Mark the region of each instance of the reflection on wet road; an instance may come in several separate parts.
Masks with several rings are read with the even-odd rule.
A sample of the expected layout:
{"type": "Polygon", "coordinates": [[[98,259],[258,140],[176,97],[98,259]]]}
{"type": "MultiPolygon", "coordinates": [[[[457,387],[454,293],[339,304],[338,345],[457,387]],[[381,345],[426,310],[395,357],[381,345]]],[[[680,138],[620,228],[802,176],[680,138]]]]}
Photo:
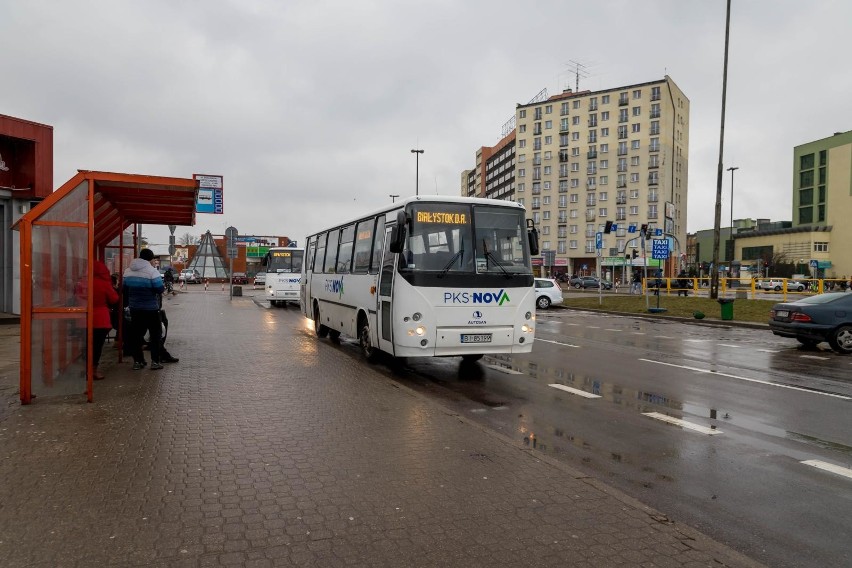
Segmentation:
{"type": "MultiPolygon", "coordinates": [[[[824,350],[804,350],[789,340],[774,337],[769,331],[684,323],[572,311],[539,313],[536,343],[532,354],[515,356],[487,356],[476,364],[463,364],[459,358],[411,359],[372,367],[398,382],[437,398],[457,413],[563,461],[694,527],[760,561],[775,566],[820,565],[852,565],[852,546],[844,535],[852,534],[852,480],[842,474],[852,463],[852,359],[824,350]]],[[[339,349],[359,357],[354,341],[342,341],[339,349]]]]}

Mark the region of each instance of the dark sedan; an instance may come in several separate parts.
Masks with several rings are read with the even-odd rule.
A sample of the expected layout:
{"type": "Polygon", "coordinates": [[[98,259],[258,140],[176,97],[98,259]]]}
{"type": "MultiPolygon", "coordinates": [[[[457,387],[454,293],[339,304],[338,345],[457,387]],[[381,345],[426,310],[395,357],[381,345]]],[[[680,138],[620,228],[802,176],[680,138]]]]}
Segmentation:
{"type": "Polygon", "coordinates": [[[813,346],[826,340],[834,351],[843,354],[852,354],[852,294],[840,292],[816,295],[796,301],[776,304],[770,312],[769,327],[775,335],[797,339],[802,345],[813,346]]]}
{"type": "MultiPolygon", "coordinates": [[[[601,287],[601,282],[595,277],[588,276],[586,277],[579,277],[570,279],[569,285],[578,289],[583,288],[583,289],[592,288],[596,289],[601,287]]],[[[602,285],[603,289],[608,290],[612,288],[612,282],[604,281],[602,285]]]]}

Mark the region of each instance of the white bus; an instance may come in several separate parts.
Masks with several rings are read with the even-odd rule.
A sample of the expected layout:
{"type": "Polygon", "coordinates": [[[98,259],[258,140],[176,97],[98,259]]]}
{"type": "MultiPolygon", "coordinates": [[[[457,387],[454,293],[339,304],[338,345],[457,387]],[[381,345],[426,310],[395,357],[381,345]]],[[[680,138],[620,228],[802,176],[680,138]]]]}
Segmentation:
{"type": "Polygon", "coordinates": [[[281,305],[285,307],[287,302],[299,303],[300,294],[300,284],[304,252],[304,248],[286,247],[270,247],[267,253],[263,258],[262,264],[266,269],[265,293],[266,299],[273,306],[281,305]]]}
{"type": "Polygon", "coordinates": [[[313,234],[308,238],[301,287],[301,305],[304,315],[313,321],[317,336],[337,338],[341,333],[358,339],[361,351],[368,360],[374,360],[380,350],[396,357],[461,356],[467,361],[476,361],[485,354],[531,352],[534,337],[535,319],[535,291],[530,257],[538,252],[538,235],[522,206],[510,201],[442,196],[420,196],[406,199],[379,211],[313,234]]]}

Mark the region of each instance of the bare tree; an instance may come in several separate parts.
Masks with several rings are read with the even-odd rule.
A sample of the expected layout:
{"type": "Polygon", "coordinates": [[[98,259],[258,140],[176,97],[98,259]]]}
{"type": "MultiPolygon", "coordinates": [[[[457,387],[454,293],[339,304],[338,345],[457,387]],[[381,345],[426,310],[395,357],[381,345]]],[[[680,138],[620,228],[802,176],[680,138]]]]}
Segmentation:
{"type": "Polygon", "coordinates": [[[178,243],[182,245],[194,245],[199,243],[199,238],[187,232],[182,235],[178,238],[178,243]]]}

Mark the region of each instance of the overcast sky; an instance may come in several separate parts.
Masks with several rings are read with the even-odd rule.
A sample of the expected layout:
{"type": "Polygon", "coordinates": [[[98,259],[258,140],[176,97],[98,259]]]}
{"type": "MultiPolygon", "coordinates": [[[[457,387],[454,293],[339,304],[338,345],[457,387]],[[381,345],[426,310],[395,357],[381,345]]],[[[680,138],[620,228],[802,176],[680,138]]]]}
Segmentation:
{"type": "MultiPolygon", "coordinates": [[[[179,227],[175,234],[221,233],[231,224],[243,234],[286,235],[302,242],[306,234],[391,202],[389,194],[412,195],[415,190],[415,157],[409,150],[420,147],[420,193],[458,195],[461,170],[473,168],[477,147],[494,145],[517,103],[526,103],[544,87],[551,96],[575,84],[572,60],[586,65],[579,89],[600,90],[659,79],[669,74],[691,101],[688,220],[689,232],[713,227],[719,142],[725,14],[725,0],[548,0],[532,2],[487,1],[325,0],[72,1],[7,0],[0,11],[0,113],[54,126],[54,186],[59,187],[79,169],[184,177],[197,173],[224,175],[225,215],[198,214],[195,228],[179,227]]],[[[852,79],[847,48],[852,2],[846,0],[732,0],[731,30],[724,168],[736,165],[734,216],[791,220],[793,146],[852,129],[852,79]]],[[[730,220],[730,174],[724,172],[722,226],[730,220]]],[[[168,229],[146,226],[143,233],[155,243],[167,243],[168,229]]]]}

